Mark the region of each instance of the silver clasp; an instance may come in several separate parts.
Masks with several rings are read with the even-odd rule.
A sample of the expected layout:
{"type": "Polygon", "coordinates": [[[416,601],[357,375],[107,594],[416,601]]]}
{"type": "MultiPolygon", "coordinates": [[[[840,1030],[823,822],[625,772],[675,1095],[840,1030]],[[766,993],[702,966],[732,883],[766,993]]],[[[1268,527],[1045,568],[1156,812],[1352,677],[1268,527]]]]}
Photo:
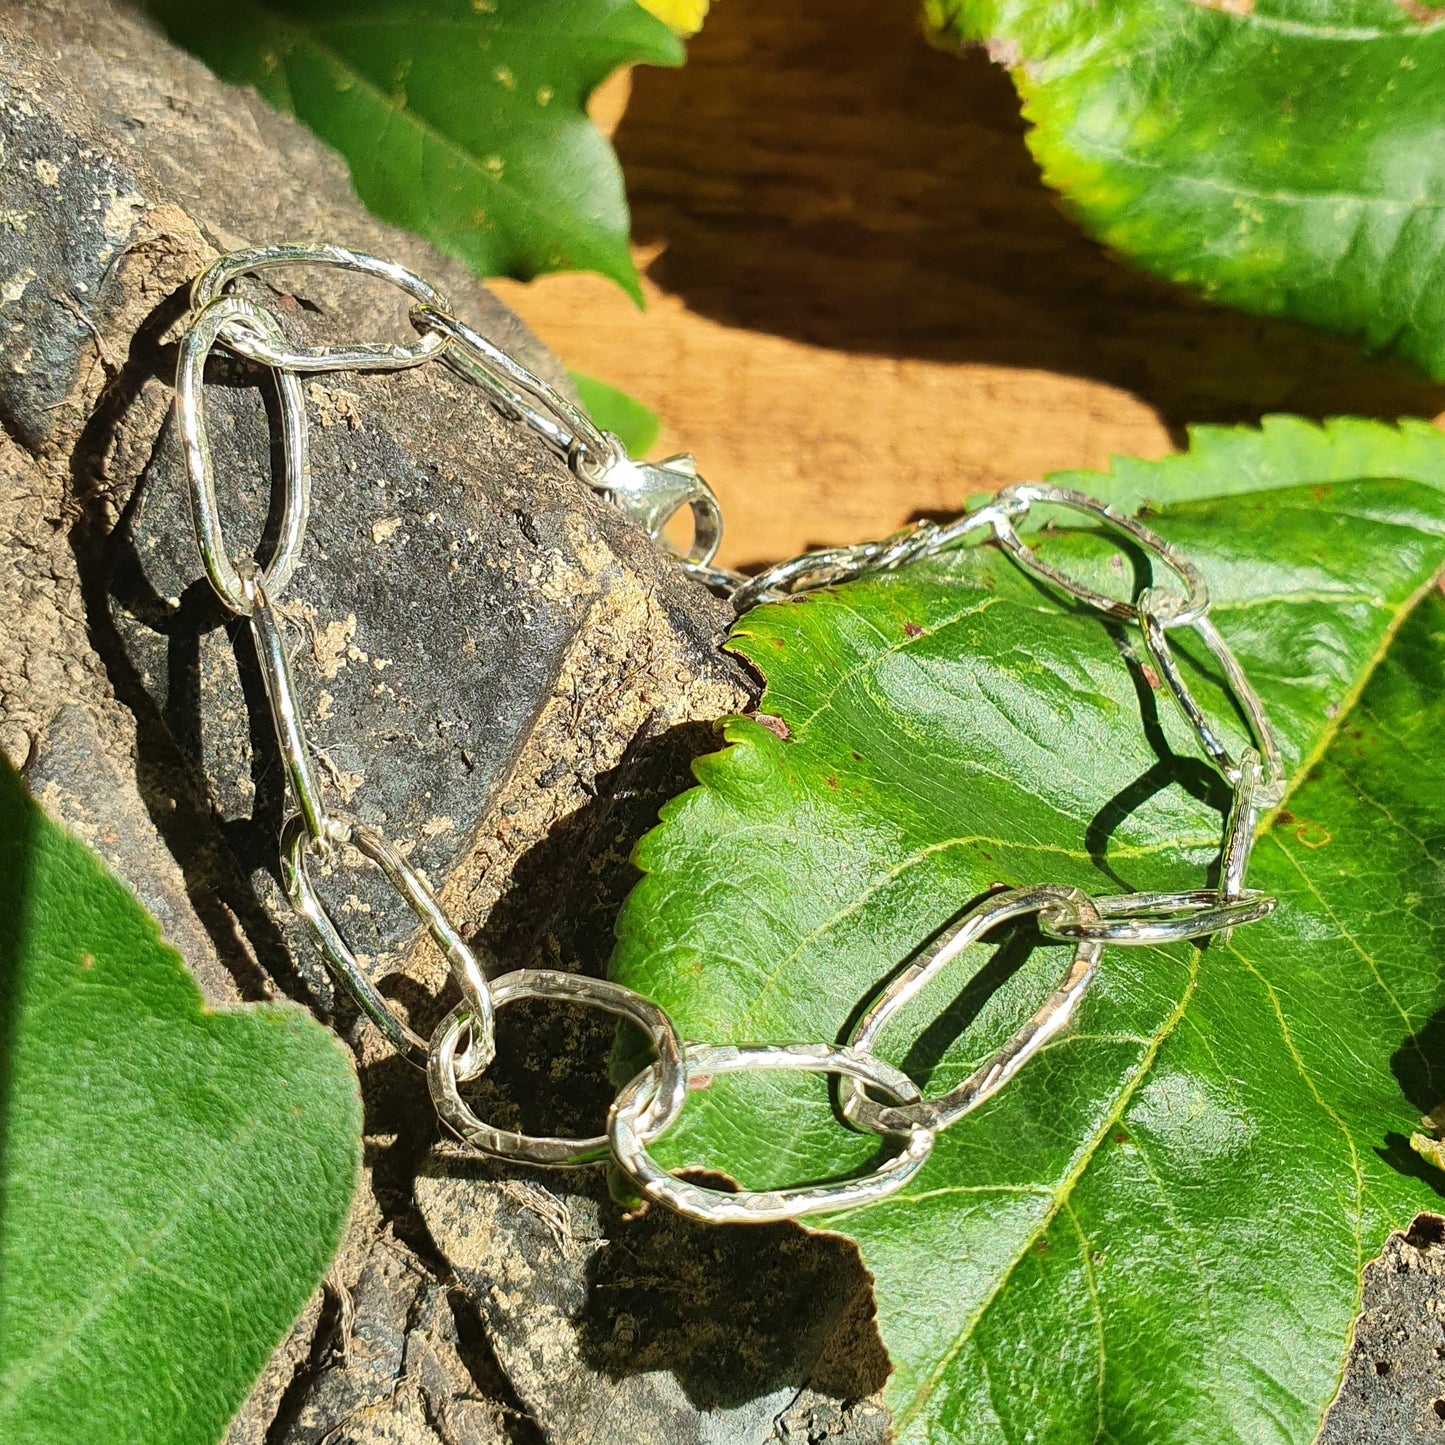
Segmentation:
{"type": "Polygon", "coordinates": [[[644,528],[653,539],[665,543],[664,531],[669,521],[686,505],[692,511],[694,532],[691,544],[682,556],[685,561],[707,566],[712,560],[721,541],[722,523],[720,507],[710,487],[699,475],[693,455],[679,454],[654,463],[636,461],[623,452],[598,469],[586,473],[584,478],[632,522],[644,528]]]}
{"type": "Polygon", "coordinates": [[[707,567],[718,549],[722,533],[721,511],[713,492],[698,475],[695,459],[686,453],[655,463],[635,462],[615,434],[601,430],[581,408],[482,335],[443,308],[423,303],[411,309],[412,324],[425,333],[446,338],[440,356],[460,376],[483,389],[503,415],[525,422],[568,462],[577,478],[604,495],[633,522],[643,527],[654,540],[664,543],[665,524],[685,505],[691,508],[694,521],[694,540],[680,559],[688,568],[707,567]]]}

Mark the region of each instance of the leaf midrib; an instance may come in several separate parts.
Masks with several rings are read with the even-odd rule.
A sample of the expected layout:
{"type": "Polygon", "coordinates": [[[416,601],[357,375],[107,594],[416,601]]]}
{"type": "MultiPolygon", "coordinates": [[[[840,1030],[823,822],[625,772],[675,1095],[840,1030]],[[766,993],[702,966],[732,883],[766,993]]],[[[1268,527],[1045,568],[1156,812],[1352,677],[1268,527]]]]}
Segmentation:
{"type": "Polygon", "coordinates": [[[920,1384],[908,1405],[894,1415],[898,1433],[911,1421],[934,1391],[1018,1266],[1068,1202],[1076,1184],[1090,1166],[1105,1137],[1117,1125],[1142,1080],[1147,1077],[1157,1053],[1183,1017],[1197,984],[1201,950],[1192,947],[1187,982],[1178,1002],[1156,1032],[1129,1080],[1093,1135],[1085,1143],[1056,1187],[1050,1191],[1050,1204],[969,1317],[963,1322],[947,1350],[920,1384]]]}
{"type": "Polygon", "coordinates": [[[1233,21],[1242,28],[1251,28],[1328,42],[1365,43],[1376,40],[1395,39],[1409,43],[1422,36],[1426,36],[1445,28],[1445,19],[1429,22],[1408,28],[1393,29],[1361,26],[1345,27],[1323,26],[1261,14],[1253,8],[1245,14],[1204,4],[1199,0],[1184,0],[1187,8],[1211,11],[1233,21]]]}
{"type": "Polygon", "coordinates": [[[1298,191],[1279,188],[1268,190],[1205,176],[1179,168],[1173,168],[1085,135],[1076,135],[1072,138],[1080,151],[1125,166],[1152,172],[1195,187],[1217,191],[1221,194],[1286,205],[1343,204],[1380,208],[1391,208],[1406,212],[1445,211],[1445,200],[1415,199],[1402,196],[1364,195],[1346,192],[1298,191]]]}

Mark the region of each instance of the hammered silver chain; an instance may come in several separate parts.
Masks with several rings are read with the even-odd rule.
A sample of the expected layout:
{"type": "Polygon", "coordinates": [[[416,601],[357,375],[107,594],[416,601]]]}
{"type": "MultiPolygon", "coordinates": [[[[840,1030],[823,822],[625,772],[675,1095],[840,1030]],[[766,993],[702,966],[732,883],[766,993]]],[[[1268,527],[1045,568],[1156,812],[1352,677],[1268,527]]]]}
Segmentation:
{"type": "MultiPolygon", "coordinates": [[[[1208,586],[1194,564],[1142,523],[1083,493],[1033,482],[1015,484],[946,526],[926,522],[885,540],[811,552],[749,577],[713,565],[722,530],[719,507],[690,456],[640,463],[566,397],[455,316],[447,299],[423,279],[389,261],[330,245],[273,245],[225,254],[195,281],[178,363],[176,401],[198,551],[208,580],[223,605],[250,625],[294,809],[279,841],[283,883],[339,982],[394,1049],[426,1072],[436,1111],[451,1131],[489,1156],[534,1165],[574,1165],[611,1157],[646,1195],[705,1222],[773,1221],[876,1202],[905,1185],[924,1164],[937,1136],[997,1092],[1069,1022],[1097,970],[1105,944],[1159,944],[1219,934],[1268,915],[1275,899],[1243,886],[1258,815],[1280,803],[1287,785],[1281,758],[1260,700],[1210,618],[1208,586]],[[1232,787],[1217,888],[1093,897],[1076,888],[1052,885],[1000,890],[985,897],[884,984],[853,1026],[847,1043],[723,1045],[684,1041],[667,1013],[651,1000],[614,982],[554,970],[522,969],[489,979],[474,949],[448,920],[427,882],[383,836],[327,806],[303,721],[277,607],[297,564],[311,509],[308,428],[300,377],[320,372],[397,370],[439,361],[479,388],[503,415],[534,430],[584,482],[660,542],[668,521],[685,506],[692,515],[694,537],[677,564],[730,599],[735,610],[898,568],[956,546],[975,534],[995,540],[1025,572],[1073,600],[1137,627],[1149,657],[1207,758],[1232,787]],[[851,1126],[895,1140],[896,1150],[861,1178],[779,1190],[729,1192],[677,1177],[654,1162],[649,1149],[676,1121],[689,1093],[722,1073],[770,1070],[818,1072],[839,1078],[841,1115],[851,1126]],[[606,1134],[586,1139],[534,1136],[494,1127],[477,1117],[460,1092],[494,1060],[496,1009],[521,999],[557,1000],[594,1007],[632,1021],[652,1042],[653,1062],[622,1088],[609,1113],[606,1134]],[[947,1095],[925,1099],[912,1079],[872,1051],[883,1028],[966,948],[1006,921],[1032,916],[1043,934],[1073,946],[1059,984],[1015,1035],[947,1095]],[[223,535],[203,408],[205,363],[217,344],[269,370],[278,389],[282,454],[278,537],[266,560],[229,550],[223,535]],[[335,861],[349,847],[381,871],[442,952],[461,998],[428,1039],[417,1034],[374,985],[312,882],[310,864],[335,861]],[[268,310],[229,291],[233,282],[276,266],[332,266],[385,280],[407,294],[418,339],[409,345],[366,342],[343,346],[295,346],[268,310]],[[1094,591],[1042,559],[1019,535],[1020,522],[1038,505],[1074,511],[1134,544],[1172,574],[1176,587],[1149,586],[1130,603],[1094,591]],[[1252,738],[1236,757],[1192,694],[1175,660],[1168,634],[1190,628],[1213,657],[1252,738]]],[[[881,977],[895,961],[879,959],[881,977]]]]}

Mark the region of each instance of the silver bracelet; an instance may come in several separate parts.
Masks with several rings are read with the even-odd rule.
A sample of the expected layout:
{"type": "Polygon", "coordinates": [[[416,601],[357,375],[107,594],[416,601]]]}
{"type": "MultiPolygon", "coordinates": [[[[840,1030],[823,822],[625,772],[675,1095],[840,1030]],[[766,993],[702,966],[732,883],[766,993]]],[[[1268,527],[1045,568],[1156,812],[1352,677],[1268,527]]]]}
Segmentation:
{"type": "Polygon", "coordinates": [[[876,1202],[904,1186],[923,1167],[939,1131],[949,1128],[1004,1086],[1070,1019],[1096,972],[1105,944],[1153,945],[1223,933],[1269,915],[1276,900],[1243,886],[1257,818],[1282,801],[1287,779],[1262,703],[1209,617],[1208,585],[1191,562],[1146,526],[1086,494],[1030,481],[1004,488],[983,506],[942,527],[928,521],[884,540],[805,553],[751,578],[713,564],[723,529],[719,505],[689,455],[641,463],[573,403],[456,317],[444,295],[396,263],[335,246],[275,244],[225,254],[196,279],[178,361],[175,405],[184,451],[196,544],[208,581],[223,605],[250,625],[295,811],[282,828],[280,851],[284,887],[339,982],[395,1050],[425,1071],[438,1116],[458,1137],[490,1156],[525,1164],[559,1166],[612,1158],[646,1195],[700,1221],[764,1223],[876,1202]],[[311,507],[308,432],[300,376],[326,371],[391,371],[439,361],[482,389],[498,412],[535,430],[577,476],[656,540],[684,506],[693,514],[693,539],[677,565],[729,599],[738,614],[758,604],[899,567],[950,549],[974,534],[991,538],[1038,581],[1114,619],[1137,625],[1149,656],[1208,759],[1232,787],[1217,888],[1092,897],[1077,888],[1049,885],[995,891],[967,912],[883,987],[859,1018],[847,1043],[721,1045],[684,1041],[666,1012],[641,994],[611,981],[551,970],[521,969],[488,980],[475,952],[443,913],[430,886],[380,834],[327,807],[317,776],[275,607],[296,566],[311,507]],[[897,1140],[898,1150],[863,1178],[783,1190],[727,1192],[676,1178],[648,1152],[681,1113],[690,1082],[722,1073],[780,1069],[832,1074],[840,1079],[841,1114],[851,1126],[897,1140]],[[495,1010],[520,999],[553,999],[588,1005],[633,1021],[651,1040],[655,1060],[622,1088],[609,1113],[606,1134],[584,1139],[534,1136],[491,1126],[473,1114],[459,1088],[486,1070],[495,1055],[495,1010]],[[1073,946],[1059,985],[1014,1036],[950,1093],[932,1100],[871,1048],[886,1024],[967,946],[1007,920],[1033,915],[1042,934],[1073,946]],[[427,1040],[416,1033],[368,979],[310,878],[307,863],[349,845],[377,866],[442,951],[462,998],[427,1040]],[[205,362],[217,344],[273,372],[281,407],[280,531],[267,560],[229,554],[222,531],[203,412],[205,362]],[[232,282],[273,266],[327,265],[385,279],[408,295],[418,339],[410,345],[297,346],[267,309],[229,292],[232,282]],[[1035,503],[1074,510],[1129,539],[1175,575],[1178,588],[1148,587],[1130,604],[1091,590],[1044,561],[1021,540],[1017,527],[1035,503]],[[1175,661],[1168,633],[1190,627],[1216,661],[1253,741],[1236,758],[1191,693],[1175,661]]]}

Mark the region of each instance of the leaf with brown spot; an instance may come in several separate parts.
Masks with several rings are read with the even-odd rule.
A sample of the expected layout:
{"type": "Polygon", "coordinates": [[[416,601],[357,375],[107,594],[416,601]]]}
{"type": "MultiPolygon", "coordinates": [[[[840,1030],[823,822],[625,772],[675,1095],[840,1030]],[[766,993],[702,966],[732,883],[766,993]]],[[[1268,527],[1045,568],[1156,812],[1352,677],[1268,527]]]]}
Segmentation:
{"type": "MultiPolygon", "coordinates": [[[[1205,947],[1109,948],[1077,1020],[996,1096],[940,1138],[922,1173],[895,1198],[824,1221],[857,1242],[875,1281],[878,1327],[895,1366],[887,1391],[901,1445],[1109,1440],[1118,1445],[1309,1445],[1341,1374],[1364,1263],[1392,1230],[1440,1200],[1407,1144],[1421,1114],[1445,1096],[1438,845],[1445,831],[1445,604],[1430,584],[1445,556],[1445,437],[1428,427],[1273,421],[1262,431],[1201,429],[1187,455],[1056,478],[1130,510],[1149,500],[1151,524],[1199,564],[1211,586],[1217,623],[1261,693],[1279,732],[1298,815],[1332,834],[1328,847],[1301,846],[1294,827],[1262,829],[1249,880],[1280,898],[1277,914],[1205,947]],[[1336,732],[1327,704],[1364,734],[1336,732]]],[[[697,762],[698,788],[669,804],[636,855],[645,873],[623,911],[613,975],[662,1002],[689,1039],[776,1043],[845,1039],[862,1003],[929,938],[995,882],[1075,884],[1094,894],[1203,886],[1216,865],[1226,797],[1178,715],[1129,665],[1132,637],[1038,587],[995,548],[983,545],[744,616],[730,644],[768,675],[763,707],[787,720],[788,741],[744,718],[727,723],[727,750],[697,762]]],[[[756,1189],[855,1174],[869,1166],[877,1142],[840,1127],[824,1082],[776,1075],[717,1079],[654,1149],[667,1163],[721,1169],[756,1189]]],[[[935,1095],[953,1087],[1032,1013],[1063,971],[1063,953],[1023,929],[973,949],[884,1032],[878,1051],[935,1095]]],[[[1102,591],[1145,585],[1088,526],[1038,533],[1040,551],[1102,591]]],[[[1239,745],[1242,733],[1204,658],[1181,638],[1190,684],[1239,745]]]]}

